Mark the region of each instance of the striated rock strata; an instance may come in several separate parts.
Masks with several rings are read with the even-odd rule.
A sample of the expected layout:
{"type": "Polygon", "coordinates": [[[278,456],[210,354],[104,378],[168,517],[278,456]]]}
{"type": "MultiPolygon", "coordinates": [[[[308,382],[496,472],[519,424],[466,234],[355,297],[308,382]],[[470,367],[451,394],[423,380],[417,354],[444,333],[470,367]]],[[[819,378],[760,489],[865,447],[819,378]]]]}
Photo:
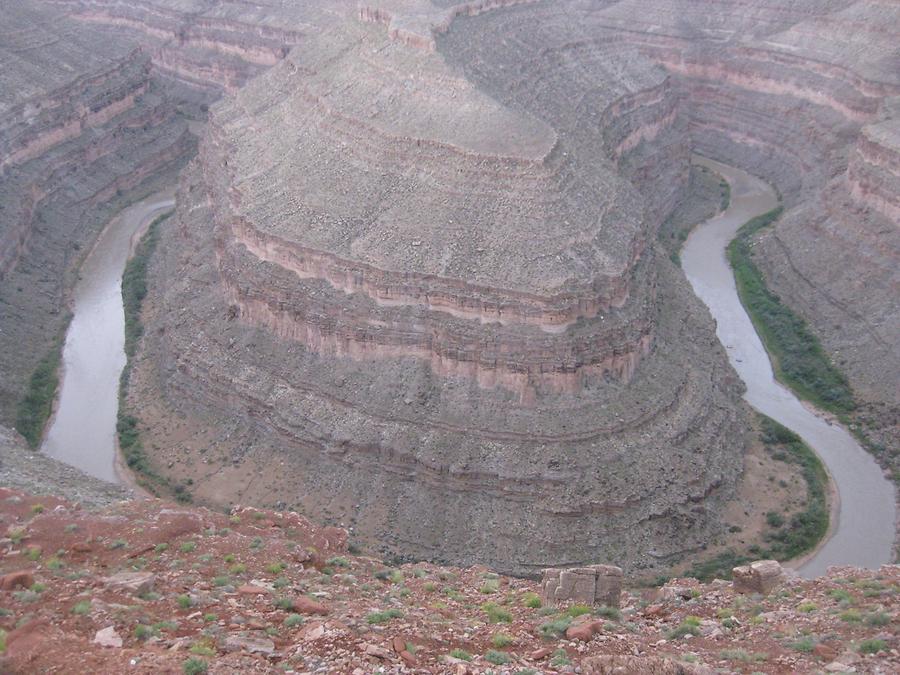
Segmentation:
{"type": "Polygon", "coordinates": [[[113,39],[67,20],[51,9],[6,1],[0,8],[0,63],[0,261],[0,421],[11,425],[27,379],[64,325],[66,294],[78,263],[113,210],[168,175],[170,181],[197,145],[185,122],[177,117],[170,93],[151,79],[149,58],[131,42],[113,39]]]}
{"type": "MultiPolygon", "coordinates": [[[[655,242],[659,227],[684,197],[691,150],[750,170],[777,185],[788,210],[755,249],[775,291],[805,316],[883,422],[886,439],[896,438],[898,323],[898,5],[881,0],[678,1],[381,0],[268,4],[203,0],[49,0],[41,5],[70,17],[53,28],[76,26],[112,51],[83,58],[82,104],[40,108],[7,108],[0,123],[11,205],[4,213],[2,265],[23,275],[34,240],[35,209],[52,183],[24,182],[17,167],[55,161],[55,152],[93,162],[101,148],[141,148],[161,166],[190,150],[165,106],[199,107],[219,95],[195,161],[182,176],[177,218],[165,226],[154,276],[144,356],[130,397],[160,419],[147,438],[161,470],[175,476],[192,466],[201,497],[222,502],[245,497],[298,506],[353,527],[357,538],[380,543],[383,552],[459,562],[483,561],[514,573],[604,560],[630,568],[651,567],[702,547],[724,528],[716,513],[734,491],[747,428],[738,389],[708,320],[655,242]],[[112,138],[80,152],[75,146],[105,128],[112,138]],[[175,426],[204,430],[189,444],[175,426]],[[91,97],[90,81],[101,85],[106,97],[91,97]],[[119,147],[122,127],[136,131],[119,147]]],[[[78,79],[66,76],[21,99],[38,101],[78,79]]],[[[4,281],[4,300],[21,284],[4,281]]]]}
{"type": "Polygon", "coordinates": [[[573,21],[545,30],[531,23],[507,46],[467,30],[455,45],[455,22],[431,48],[393,37],[385,27],[350,14],[340,29],[309,36],[276,65],[212,108],[198,158],[183,175],[176,218],[163,227],[142,381],[161,391],[165,408],[215,427],[208,446],[231,449],[230,464],[211,463],[195,481],[204,495],[243,499],[267,465],[265,499],[328,514],[389,554],[488,564],[524,575],[552,565],[609,560],[632,568],[654,566],[702,546],[723,526],[715,512],[729,498],[740,469],[745,423],[738,387],[709,324],[677,271],[656,249],[656,233],[687,183],[690,147],[682,97],[665,71],[635,50],[596,41],[573,21]]]}

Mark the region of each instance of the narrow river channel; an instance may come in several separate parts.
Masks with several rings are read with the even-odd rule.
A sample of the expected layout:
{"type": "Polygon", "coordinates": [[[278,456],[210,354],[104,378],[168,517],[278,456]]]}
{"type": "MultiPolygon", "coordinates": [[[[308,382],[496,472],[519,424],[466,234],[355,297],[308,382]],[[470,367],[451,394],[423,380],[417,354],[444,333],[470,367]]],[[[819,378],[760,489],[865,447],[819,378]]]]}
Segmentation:
{"type": "Polygon", "coordinates": [[[805,577],[817,576],[833,565],[853,565],[871,568],[890,562],[895,529],[896,507],[893,487],[874,460],[841,425],[829,423],[775,380],[769,357],[738,297],[732,272],[725,256],[726,247],[743,223],[777,206],[777,196],[769,185],[745,172],[704,158],[695,158],[696,162],[721,174],[731,184],[731,204],[725,212],[695,228],[685,244],[681,257],[684,270],[697,295],[708,307],[717,324],[717,335],[727,351],[731,363],[748,388],[744,397],[752,407],[776,420],[802,437],[818,454],[832,477],[838,493],[837,523],[832,523],[831,536],[798,570],[805,577]]]}
{"type": "Polygon", "coordinates": [[[56,411],[42,446],[45,453],[94,476],[113,482],[120,482],[116,469],[116,425],[119,377],[125,364],[124,341],[124,316],[121,292],[121,278],[136,234],[160,214],[174,208],[173,189],[156,194],[123,210],[105,228],[93,249],[83,263],[74,293],[73,317],[67,333],[63,352],[62,383],[56,411]]]}

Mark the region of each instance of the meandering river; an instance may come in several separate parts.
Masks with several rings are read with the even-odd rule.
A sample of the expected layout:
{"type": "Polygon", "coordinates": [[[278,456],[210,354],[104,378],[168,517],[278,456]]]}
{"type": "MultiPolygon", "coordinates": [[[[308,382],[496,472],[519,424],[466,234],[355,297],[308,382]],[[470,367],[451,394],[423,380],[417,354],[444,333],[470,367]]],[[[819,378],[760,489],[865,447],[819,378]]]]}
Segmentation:
{"type": "MultiPolygon", "coordinates": [[[[775,380],[769,358],[738,297],[732,272],[725,257],[725,248],[744,222],[775,207],[778,199],[769,185],[743,171],[699,157],[697,161],[722,174],[731,184],[731,204],[724,213],[698,226],[687,240],[680,259],[688,279],[717,322],[717,333],[734,367],[747,386],[745,397],[749,404],[799,434],[820,456],[834,481],[839,496],[837,522],[833,524],[830,538],[799,569],[806,577],[820,574],[830,565],[849,564],[872,568],[890,561],[896,513],[893,487],[873,460],[843,427],[827,422],[775,380]]],[[[136,234],[157,215],[173,207],[172,191],[156,194],[122,211],[107,227],[85,261],[74,294],[74,313],[64,346],[62,386],[57,409],[42,448],[48,454],[100,478],[117,482],[115,433],[118,382],[124,363],[124,318],[121,295],[121,277],[136,234]]]]}
{"type": "Polygon", "coordinates": [[[894,489],[874,460],[841,425],[830,423],[775,380],[769,357],[739,299],[732,271],[725,256],[725,248],[745,222],[774,208],[778,204],[776,194],[768,184],[743,171],[705,158],[694,160],[721,174],[731,184],[731,203],[725,212],[695,228],[688,239],[681,254],[683,268],[698,297],[707,305],[717,324],[717,335],[726,349],[731,363],[748,388],[744,397],[751,406],[794,431],[818,454],[833,479],[838,495],[837,522],[833,522],[829,538],[798,570],[804,577],[817,576],[833,565],[853,565],[871,568],[890,562],[895,529],[896,509],[894,489]]]}
{"type": "Polygon", "coordinates": [[[124,314],[121,293],[121,278],[136,234],[160,214],[174,207],[173,189],[153,195],[123,210],[106,227],[82,265],[74,293],[73,317],[67,333],[63,351],[62,384],[56,410],[42,446],[45,453],[96,477],[113,482],[120,482],[116,469],[116,426],[119,378],[126,361],[124,350],[124,314]]]}

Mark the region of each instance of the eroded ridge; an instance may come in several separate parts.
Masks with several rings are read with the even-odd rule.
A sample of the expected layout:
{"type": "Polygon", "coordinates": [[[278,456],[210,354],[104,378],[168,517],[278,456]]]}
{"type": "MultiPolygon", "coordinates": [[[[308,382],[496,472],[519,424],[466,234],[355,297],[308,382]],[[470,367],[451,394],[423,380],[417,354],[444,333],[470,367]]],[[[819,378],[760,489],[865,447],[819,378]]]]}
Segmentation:
{"type": "Polygon", "coordinates": [[[164,227],[148,349],[159,366],[142,373],[162,394],[158,409],[218,419],[215,446],[231,448],[235,464],[210,470],[194,484],[246,494],[246,474],[274,461],[280,470],[266,479],[266,497],[337,513],[386,551],[439,559],[491,559],[520,573],[611,552],[622,563],[645,568],[697,547],[720,526],[714,511],[730,492],[739,472],[744,411],[736,404],[740,392],[709,326],[674,267],[655,248],[656,230],[677,201],[687,179],[690,148],[680,94],[665,71],[634,50],[594,41],[571,21],[542,34],[539,22],[510,32],[518,46],[503,53],[478,36],[457,59],[449,45],[458,24],[505,14],[505,9],[464,20],[458,17],[430,51],[391,37],[385,26],[348,17],[345,25],[303,40],[278,64],[212,109],[200,153],[183,178],[176,218],[164,227]],[[472,70],[462,57],[484,60],[491,73],[472,70]],[[500,537],[486,523],[507,522],[500,537]],[[664,190],[648,189],[663,171],[664,190]]]}

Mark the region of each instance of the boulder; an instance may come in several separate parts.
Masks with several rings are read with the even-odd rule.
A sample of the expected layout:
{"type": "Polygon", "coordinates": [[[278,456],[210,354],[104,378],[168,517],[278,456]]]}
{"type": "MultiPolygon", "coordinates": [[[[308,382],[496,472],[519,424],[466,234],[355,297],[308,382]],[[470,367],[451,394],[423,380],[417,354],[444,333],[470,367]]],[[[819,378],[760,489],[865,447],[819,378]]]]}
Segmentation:
{"type": "Polygon", "coordinates": [[[0,580],[0,589],[5,590],[13,590],[18,587],[29,588],[34,584],[34,578],[32,572],[27,570],[21,570],[5,574],[0,580]]]}
{"type": "Polygon", "coordinates": [[[619,606],[623,578],[621,568],[609,565],[593,565],[587,567],[567,569],[550,568],[543,570],[541,589],[542,602],[547,606],[555,606],[559,603],[567,601],[592,605],[619,606]]]}
{"type": "Polygon", "coordinates": [[[784,579],[784,573],[780,564],[774,560],[762,560],[753,562],[748,565],[736,567],[732,569],[734,592],[749,594],[755,593],[765,595],[781,584],[784,579]]]}
{"type": "Polygon", "coordinates": [[[241,595],[264,595],[269,594],[269,590],[263,587],[252,584],[244,584],[237,588],[237,593],[241,595]]]}
{"type": "Polygon", "coordinates": [[[123,641],[121,637],[116,631],[114,626],[109,626],[96,632],[93,642],[103,647],[108,647],[121,648],[123,644],[123,641]]]}
{"type": "Polygon", "coordinates": [[[156,580],[155,574],[148,572],[120,572],[104,579],[103,582],[108,588],[130,592],[132,595],[139,596],[143,595],[153,590],[156,580]]]}
{"type": "Polygon", "coordinates": [[[324,605],[304,596],[299,596],[293,600],[292,609],[299,614],[316,615],[326,615],[330,612],[324,605]]]}
{"type": "Polygon", "coordinates": [[[229,652],[239,651],[243,650],[249,653],[259,653],[268,656],[274,653],[275,649],[274,642],[268,638],[254,637],[238,635],[231,635],[226,638],[224,646],[225,650],[229,652]]]}

